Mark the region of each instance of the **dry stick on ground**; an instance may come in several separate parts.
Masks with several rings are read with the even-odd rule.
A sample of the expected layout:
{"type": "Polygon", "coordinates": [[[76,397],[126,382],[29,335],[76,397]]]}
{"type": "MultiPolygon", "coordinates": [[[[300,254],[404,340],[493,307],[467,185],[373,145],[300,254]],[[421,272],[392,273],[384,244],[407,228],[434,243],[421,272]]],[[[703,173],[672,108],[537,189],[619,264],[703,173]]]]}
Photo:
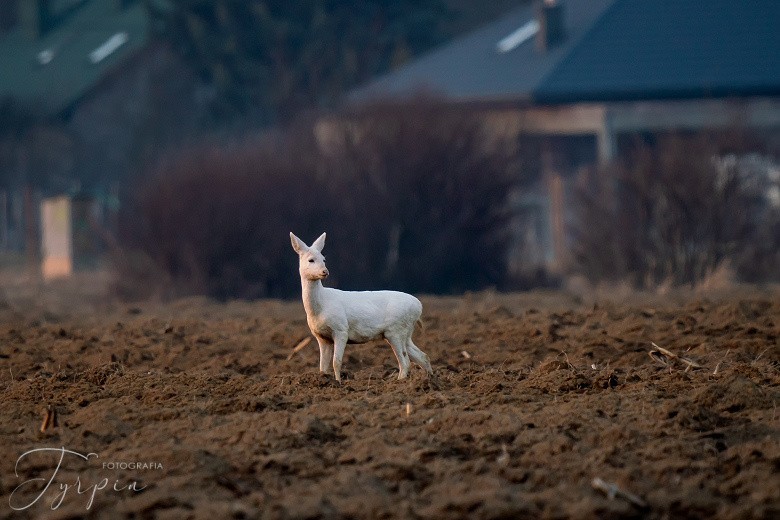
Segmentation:
{"type": "Polygon", "coordinates": [[[726,358],[730,352],[730,349],[727,349],[727,351],[723,358],[720,362],[718,362],[713,372],[713,375],[717,375],[718,372],[721,365],[726,358]]]}
{"type": "Polygon", "coordinates": [[[636,495],[627,491],[621,489],[614,483],[609,483],[598,477],[597,477],[592,480],[591,484],[593,488],[604,492],[610,500],[616,497],[620,497],[625,499],[639,508],[645,508],[649,506],[643,499],[636,495]]]}
{"type": "Polygon", "coordinates": [[[669,366],[671,361],[675,360],[683,363],[687,365],[685,372],[689,371],[690,369],[703,368],[701,365],[689,359],[677,355],[670,351],[659,346],[653,342],[651,343],[655,349],[649,351],[649,357],[665,366],[669,366]]]}
{"type": "Polygon", "coordinates": [[[288,356],[287,359],[288,361],[291,360],[294,355],[308,345],[311,341],[311,336],[309,336],[299,341],[288,356]]]}
{"type": "Polygon", "coordinates": [[[49,403],[44,411],[44,415],[42,423],[40,430],[41,433],[45,433],[46,430],[50,428],[54,428],[58,426],[58,422],[56,413],[56,409],[49,403]]]}
{"type": "Polygon", "coordinates": [[[373,371],[372,370],[369,374],[368,380],[365,392],[364,393],[364,398],[366,398],[370,389],[371,385],[371,380],[373,371]]]}
{"type": "Polygon", "coordinates": [[[576,372],[576,368],[570,361],[568,357],[568,355],[565,351],[561,351],[561,353],[557,356],[563,355],[570,370],[572,370],[576,372]]]}
{"type": "Polygon", "coordinates": [[[758,355],[751,363],[751,365],[752,365],[759,361],[760,359],[771,347],[767,347],[760,353],[758,355]]]}

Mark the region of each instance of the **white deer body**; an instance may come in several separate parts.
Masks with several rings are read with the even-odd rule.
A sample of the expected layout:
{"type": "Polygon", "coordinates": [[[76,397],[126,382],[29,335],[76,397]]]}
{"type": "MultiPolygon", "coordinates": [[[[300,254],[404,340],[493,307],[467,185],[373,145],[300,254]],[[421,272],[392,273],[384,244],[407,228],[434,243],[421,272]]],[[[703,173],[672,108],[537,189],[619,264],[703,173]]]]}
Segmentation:
{"type": "Polygon", "coordinates": [[[337,380],[341,381],[340,371],[346,343],[363,343],[378,339],[385,339],[392,347],[399,364],[399,379],[405,378],[409,372],[410,359],[422,367],[430,374],[432,370],[427,356],[414,345],[411,338],[416,323],[420,321],[423,306],[418,299],[408,294],[394,291],[372,291],[352,292],[323,287],[321,280],[329,275],[321,253],[325,239],[324,233],[309,247],[290,232],[293,247],[299,256],[303,303],[307,316],[307,322],[320,347],[320,372],[330,372],[330,361],[332,356],[332,368],[337,380]]]}

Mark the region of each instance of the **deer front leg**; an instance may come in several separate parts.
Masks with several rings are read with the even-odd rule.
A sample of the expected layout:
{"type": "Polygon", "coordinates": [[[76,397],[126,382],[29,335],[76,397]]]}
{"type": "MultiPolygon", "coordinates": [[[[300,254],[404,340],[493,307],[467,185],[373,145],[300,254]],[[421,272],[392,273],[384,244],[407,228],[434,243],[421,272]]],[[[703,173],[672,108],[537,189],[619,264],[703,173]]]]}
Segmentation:
{"type": "Polygon", "coordinates": [[[319,345],[320,354],[319,369],[321,373],[327,374],[332,373],[331,362],[333,355],[333,342],[328,338],[319,335],[315,335],[319,345]]]}
{"type": "Polygon", "coordinates": [[[341,383],[341,371],[342,361],[348,337],[347,333],[338,333],[334,332],[333,337],[333,368],[336,380],[341,383]]]}

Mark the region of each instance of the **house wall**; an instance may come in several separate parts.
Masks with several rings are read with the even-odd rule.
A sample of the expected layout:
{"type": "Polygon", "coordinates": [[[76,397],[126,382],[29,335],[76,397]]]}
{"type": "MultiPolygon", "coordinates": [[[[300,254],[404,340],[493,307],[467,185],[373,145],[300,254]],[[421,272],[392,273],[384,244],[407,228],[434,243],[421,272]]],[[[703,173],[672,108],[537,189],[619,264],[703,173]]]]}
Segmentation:
{"type": "Polygon", "coordinates": [[[95,88],[89,97],[81,101],[71,112],[67,125],[78,145],[78,158],[73,171],[74,179],[84,188],[109,191],[114,185],[130,183],[137,172],[150,164],[167,148],[195,134],[199,118],[204,117],[205,107],[199,101],[197,78],[174,52],[165,45],[150,45],[146,50],[130,60],[110,75],[95,88]]]}

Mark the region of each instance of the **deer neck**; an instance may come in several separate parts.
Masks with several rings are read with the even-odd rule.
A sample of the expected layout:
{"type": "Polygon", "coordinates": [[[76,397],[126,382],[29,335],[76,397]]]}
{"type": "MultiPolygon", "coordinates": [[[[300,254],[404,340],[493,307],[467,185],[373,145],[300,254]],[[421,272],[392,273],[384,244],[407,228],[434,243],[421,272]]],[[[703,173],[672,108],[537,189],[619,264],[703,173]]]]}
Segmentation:
{"type": "Polygon", "coordinates": [[[323,305],[323,296],[324,288],[320,280],[309,280],[303,277],[301,278],[302,288],[302,297],[305,310],[308,315],[316,315],[321,312],[323,305]]]}

